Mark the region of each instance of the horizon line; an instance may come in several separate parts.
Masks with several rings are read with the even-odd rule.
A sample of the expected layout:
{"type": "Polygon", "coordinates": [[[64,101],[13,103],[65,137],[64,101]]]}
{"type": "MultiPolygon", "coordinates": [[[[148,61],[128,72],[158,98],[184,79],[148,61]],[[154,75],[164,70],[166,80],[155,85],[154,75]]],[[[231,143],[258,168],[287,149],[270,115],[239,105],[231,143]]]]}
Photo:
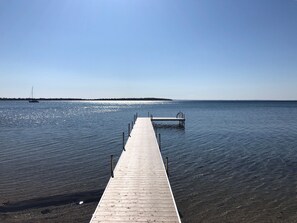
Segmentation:
{"type": "MultiPolygon", "coordinates": [[[[253,101],[265,101],[286,102],[297,102],[297,99],[174,99],[166,98],[146,97],[137,97],[133,98],[129,97],[125,98],[82,98],[62,97],[60,98],[35,98],[33,99],[46,101],[49,100],[53,100],[57,101],[59,100],[86,101],[106,101],[110,100],[125,101],[132,100],[137,101],[137,100],[141,101],[145,100],[150,101],[148,100],[165,101],[215,101],[227,101],[225,102],[232,101],[248,101],[246,102],[253,101]]],[[[1,101],[10,100],[17,100],[22,101],[26,100],[30,100],[33,98],[15,98],[1,97],[0,99],[1,101]]]]}

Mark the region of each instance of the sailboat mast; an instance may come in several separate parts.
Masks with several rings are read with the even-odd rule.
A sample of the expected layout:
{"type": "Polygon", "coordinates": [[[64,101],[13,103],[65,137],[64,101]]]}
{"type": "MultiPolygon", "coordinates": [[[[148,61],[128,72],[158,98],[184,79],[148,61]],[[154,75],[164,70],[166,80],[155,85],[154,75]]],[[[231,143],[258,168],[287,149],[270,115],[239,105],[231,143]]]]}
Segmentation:
{"type": "Polygon", "coordinates": [[[33,102],[37,103],[40,102],[36,99],[34,99],[34,91],[33,93],[34,89],[32,85],[31,94],[31,99],[30,97],[29,102],[33,102]]]}

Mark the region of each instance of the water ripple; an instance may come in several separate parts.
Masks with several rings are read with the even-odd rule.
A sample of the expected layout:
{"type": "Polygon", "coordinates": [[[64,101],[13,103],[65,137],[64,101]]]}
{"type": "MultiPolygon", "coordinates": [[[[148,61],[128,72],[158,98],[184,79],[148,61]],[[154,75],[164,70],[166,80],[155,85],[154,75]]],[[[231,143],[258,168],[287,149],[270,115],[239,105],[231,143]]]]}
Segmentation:
{"type": "Polygon", "coordinates": [[[162,155],[169,157],[170,180],[178,207],[183,216],[183,222],[296,222],[297,155],[296,151],[297,143],[297,102],[216,102],[175,101],[162,103],[152,102],[148,103],[140,102],[41,102],[34,106],[26,102],[0,102],[0,203],[9,201],[14,202],[69,193],[97,190],[105,187],[109,177],[109,158],[112,153],[118,158],[122,150],[122,132],[127,132],[127,124],[132,121],[133,116],[137,111],[139,115],[147,116],[148,112],[156,116],[174,116],[180,110],[186,113],[187,120],[185,129],[169,125],[155,125],[156,131],[162,135],[162,155]]]}

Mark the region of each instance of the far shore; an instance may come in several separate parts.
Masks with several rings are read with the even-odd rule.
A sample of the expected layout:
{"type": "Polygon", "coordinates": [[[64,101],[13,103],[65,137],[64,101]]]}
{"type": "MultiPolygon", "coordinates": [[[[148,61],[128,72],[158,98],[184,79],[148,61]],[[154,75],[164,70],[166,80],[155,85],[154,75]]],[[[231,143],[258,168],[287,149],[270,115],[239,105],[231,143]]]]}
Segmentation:
{"type": "MultiPolygon", "coordinates": [[[[92,99],[74,98],[33,98],[40,101],[172,101],[172,99],[160,98],[108,98],[92,99]]],[[[0,98],[0,101],[26,101],[31,100],[31,98],[0,98]]]]}

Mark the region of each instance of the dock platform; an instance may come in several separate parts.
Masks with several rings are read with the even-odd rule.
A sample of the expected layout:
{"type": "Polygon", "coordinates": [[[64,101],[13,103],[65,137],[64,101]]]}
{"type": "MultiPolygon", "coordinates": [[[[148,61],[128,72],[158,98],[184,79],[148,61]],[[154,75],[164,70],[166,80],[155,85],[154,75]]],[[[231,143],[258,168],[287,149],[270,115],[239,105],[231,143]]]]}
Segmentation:
{"type": "Polygon", "coordinates": [[[183,118],[169,117],[152,117],[151,120],[154,121],[185,121],[185,119],[183,118]]]}
{"type": "Polygon", "coordinates": [[[180,112],[175,116],[177,117],[153,117],[155,116],[151,115],[151,120],[154,121],[163,121],[167,122],[172,121],[176,121],[180,124],[179,125],[184,127],[185,125],[185,115],[181,112],[180,112]]]}
{"type": "Polygon", "coordinates": [[[181,222],[169,181],[160,151],[156,136],[153,127],[151,117],[146,118],[137,118],[136,121],[125,146],[125,151],[123,151],[113,172],[114,177],[111,177],[96,209],[89,223],[118,222],[156,222],[179,223],[181,222]]]}

